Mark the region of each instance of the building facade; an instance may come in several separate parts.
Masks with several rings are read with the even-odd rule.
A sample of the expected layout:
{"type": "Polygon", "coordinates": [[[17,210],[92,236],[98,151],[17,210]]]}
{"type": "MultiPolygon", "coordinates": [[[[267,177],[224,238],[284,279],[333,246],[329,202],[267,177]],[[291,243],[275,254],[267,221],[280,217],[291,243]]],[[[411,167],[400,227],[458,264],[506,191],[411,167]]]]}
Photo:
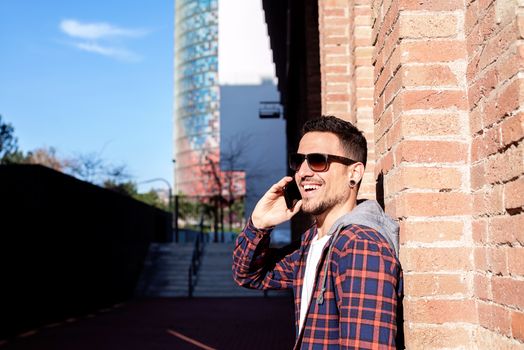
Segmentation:
{"type": "Polygon", "coordinates": [[[174,119],[175,177],[176,191],[188,195],[208,195],[215,191],[216,184],[212,175],[214,165],[219,166],[220,140],[218,62],[218,0],[175,0],[175,76],[174,119]]]}
{"type": "Polygon", "coordinates": [[[386,212],[399,221],[401,228],[400,259],[405,273],[403,325],[406,349],[524,349],[524,122],[522,110],[524,106],[524,6],[521,1],[495,0],[398,1],[384,0],[321,0],[312,2],[263,0],[272,43],[281,93],[288,97],[286,103],[288,123],[300,126],[300,118],[309,118],[319,106],[323,115],[336,115],[354,123],[364,131],[370,145],[370,161],[363,188],[363,195],[377,198],[385,207],[386,212]],[[297,116],[292,115],[309,100],[320,102],[297,116]]]}

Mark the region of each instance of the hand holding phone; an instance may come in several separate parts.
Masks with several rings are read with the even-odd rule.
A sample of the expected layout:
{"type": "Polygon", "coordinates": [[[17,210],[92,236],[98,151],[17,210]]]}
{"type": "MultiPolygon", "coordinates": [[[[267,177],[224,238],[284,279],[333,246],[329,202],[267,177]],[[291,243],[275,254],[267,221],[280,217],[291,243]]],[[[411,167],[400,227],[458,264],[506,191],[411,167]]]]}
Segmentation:
{"type": "Polygon", "coordinates": [[[287,208],[292,209],[298,201],[302,198],[299,191],[298,186],[294,178],[291,182],[287,183],[287,185],[283,187],[283,192],[287,208]]]}

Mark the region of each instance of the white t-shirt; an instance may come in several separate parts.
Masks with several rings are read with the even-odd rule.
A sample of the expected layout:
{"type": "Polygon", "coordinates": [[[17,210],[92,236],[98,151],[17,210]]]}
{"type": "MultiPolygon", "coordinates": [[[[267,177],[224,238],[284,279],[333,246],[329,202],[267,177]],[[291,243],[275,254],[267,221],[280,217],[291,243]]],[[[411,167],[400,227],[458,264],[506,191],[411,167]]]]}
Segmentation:
{"type": "Polygon", "coordinates": [[[311,241],[307,258],[301,296],[300,318],[299,325],[299,333],[302,328],[305,320],[305,316],[307,312],[313,292],[313,288],[315,283],[316,272],[318,263],[322,255],[322,251],[330,236],[326,235],[319,239],[317,234],[311,241]]]}

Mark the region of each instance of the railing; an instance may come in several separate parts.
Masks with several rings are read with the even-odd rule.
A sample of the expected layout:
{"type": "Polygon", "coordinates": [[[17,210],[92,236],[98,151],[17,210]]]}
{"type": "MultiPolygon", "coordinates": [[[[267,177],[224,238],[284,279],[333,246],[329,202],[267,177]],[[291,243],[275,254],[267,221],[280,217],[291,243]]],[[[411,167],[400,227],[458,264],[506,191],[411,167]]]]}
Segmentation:
{"type": "Polygon", "coordinates": [[[197,235],[195,242],[192,256],[191,261],[188,272],[188,295],[190,298],[193,297],[193,292],[197,281],[196,279],[201,263],[201,258],[204,247],[203,222],[203,217],[200,223],[200,231],[197,235]]]}

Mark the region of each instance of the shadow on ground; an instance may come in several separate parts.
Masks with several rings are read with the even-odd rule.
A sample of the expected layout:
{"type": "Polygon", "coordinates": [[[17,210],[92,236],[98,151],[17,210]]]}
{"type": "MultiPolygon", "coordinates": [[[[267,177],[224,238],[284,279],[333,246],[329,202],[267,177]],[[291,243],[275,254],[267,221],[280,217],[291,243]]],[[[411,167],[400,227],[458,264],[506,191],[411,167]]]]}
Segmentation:
{"type": "Polygon", "coordinates": [[[1,346],[0,350],[9,350],[22,349],[26,350],[113,349],[143,349],[147,350],[166,349],[287,349],[293,348],[294,328],[293,303],[291,298],[280,297],[276,298],[164,298],[135,300],[117,307],[84,317],[55,325],[49,325],[11,340],[1,346]]]}

